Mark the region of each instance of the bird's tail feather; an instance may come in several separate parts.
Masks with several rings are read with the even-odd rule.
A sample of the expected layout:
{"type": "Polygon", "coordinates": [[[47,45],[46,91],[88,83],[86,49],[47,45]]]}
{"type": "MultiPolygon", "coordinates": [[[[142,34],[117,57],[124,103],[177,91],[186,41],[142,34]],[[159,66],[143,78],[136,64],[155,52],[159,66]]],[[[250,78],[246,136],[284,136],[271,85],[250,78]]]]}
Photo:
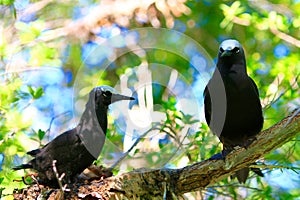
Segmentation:
{"type": "Polygon", "coordinates": [[[25,169],[32,168],[32,165],[30,164],[21,164],[23,165],[16,166],[11,169],[16,170],[25,169]]]}
{"type": "MultiPolygon", "coordinates": [[[[264,177],[264,175],[260,169],[258,168],[244,168],[235,172],[235,175],[232,176],[232,178],[237,177],[237,178],[240,184],[241,183],[245,183],[248,177],[250,169],[252,171],[259,176],[264,177]]],[[[256,165],[256,163],[252,163],[252,165],[256,165]]]]}
{"type": "Polygon", "coordinates": [[[244,168],[235,172],[235,175],[231,176],[234,178],[234,177],[238,177],[237,178],[240,184],[241,183],[245,183],[248,177],[249,173],[249,168],[244,168]]]}

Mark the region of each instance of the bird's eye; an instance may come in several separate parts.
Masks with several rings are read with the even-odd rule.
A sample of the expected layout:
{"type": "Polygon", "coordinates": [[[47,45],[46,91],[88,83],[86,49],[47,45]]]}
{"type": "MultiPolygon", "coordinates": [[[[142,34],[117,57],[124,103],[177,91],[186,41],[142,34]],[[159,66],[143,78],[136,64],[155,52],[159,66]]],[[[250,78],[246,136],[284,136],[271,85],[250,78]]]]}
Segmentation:
{"type": "Polygon", "coordinates": [[[104,97],[108,97],[112,95],[113,94],[109,91],[106,91],[102,92],[102,93],[104,97]]]}
{"type": "Polygon", "coordinates": [[[238,47],[235,47],[232,51],[237,54],[241,51],[240,50],[238,47]]]}
{"type": "Polygon", "coordinates": [[[221,46],[219,50],[221,54],[222,52],[223,54],[224,50],[221,46]]]}

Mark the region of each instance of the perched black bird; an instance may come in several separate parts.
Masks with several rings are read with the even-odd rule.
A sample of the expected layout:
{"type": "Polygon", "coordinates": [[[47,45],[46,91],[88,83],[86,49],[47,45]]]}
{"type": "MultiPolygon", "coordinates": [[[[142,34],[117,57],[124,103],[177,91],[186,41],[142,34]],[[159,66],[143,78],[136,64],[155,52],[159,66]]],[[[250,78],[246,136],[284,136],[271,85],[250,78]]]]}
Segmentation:
{"type": "Polygon", "coordinates": [[[65,173],[64,182],[70,182],[75,175],[81,173],[84,169],[88,167],[96,160],[100,153],[104,144],[107,127],[107,114],[108,106],[113,103],[122,100],[133,100],[134,98],[121,95],[116,93],[114,89],[108,86],[101,86],[93,89],[90,93],[88,102],[77,127],[65,132],[57,137],[42,148],[30,151],[28,154],[35,158],[27,163],[13,168],[15,170],[31,168],[35,169],[38,173],[39,181],[44,184],[49,185],[57,185],[56,177],[53,171],[53,160],[56,160],[56,167],[59,174],[65,173]]]}
{"type": "MultiPolygon", "coordinates": [[[[205,89],[204,94],[205,116],[207,122],[212,132],[218,136],[223,145],[222,158],[224,159],[227,154],[234,149],[235,146],[239,146],[246,147],[255,139],[255,135],[259,133],[263,125],[263,119],[262,108],[260,102],[258,89],[255,83],[247,74],[246,65],[246,61],[243,48],[239,42],[235,40],[230,39],[222,42],[219,49],[217,67],[211,79],[205,89]]],[[[245,183],[249,173],[249,168],[245,168],[236,172],[236,175],[240,183],[245,183]]],[[[250,169],[261,176],[263,176],[262,172],[258,169],[250,169]]]]}

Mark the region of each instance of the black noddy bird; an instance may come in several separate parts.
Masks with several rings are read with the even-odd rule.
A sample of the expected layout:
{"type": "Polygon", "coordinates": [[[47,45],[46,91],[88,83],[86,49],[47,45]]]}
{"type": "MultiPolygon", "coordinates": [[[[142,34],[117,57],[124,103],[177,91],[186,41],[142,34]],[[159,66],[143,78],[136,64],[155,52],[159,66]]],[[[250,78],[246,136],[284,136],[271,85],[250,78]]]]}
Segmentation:
{"type": "Polygon", "coordinates": [[[104,144],[107,127],[107,113],[109,105],[115,102],[123,100],[134,100],[134,98],[118,94],[112,87],[106,86],[99,86],[91,90],[86,107],[80,119],[79,123],[76,127],[61,134],[43,147],[41,148],[30,151],[27,154],[35,157],[27,163],[12,168],[16,170],[32,168],[38,172],[38,179],[40,183],[52,186],[57,186],[58,184],[56,176],[53,170],[53,161],[56,160],[56,167],[59,174],[65,173],[64,183],[70,182],[74,180],[74,176],[82,172],[86,168],[90,166],[98,157],[104,144]]]}
{"type": "MultiPolygon", "coordinates": [[[[237,40],[229,39],[224,41],[220,44],[216,69],[206,87],[204,93],[204,104],[205,116],[207,123],[214,134],[218,136],[223,145],[223,148],[221,157],[223,158],[237,146],[245,147],[245,148],[255,140],[255,136],[260,132],[263,126],[263,118],[262,107],[260,102],[258,89],[254,81],[247,75],[246,62],[244,51],[240,43],[237,40]]],[[[245,183],[246,180],[249,174],[249,168],[244,168],[235,172],[235,175],[240,183],[245,183]]],[[[250,169],[260,176],[263,176],[262,172],[257,168],[252,168],[250,169]]]]}

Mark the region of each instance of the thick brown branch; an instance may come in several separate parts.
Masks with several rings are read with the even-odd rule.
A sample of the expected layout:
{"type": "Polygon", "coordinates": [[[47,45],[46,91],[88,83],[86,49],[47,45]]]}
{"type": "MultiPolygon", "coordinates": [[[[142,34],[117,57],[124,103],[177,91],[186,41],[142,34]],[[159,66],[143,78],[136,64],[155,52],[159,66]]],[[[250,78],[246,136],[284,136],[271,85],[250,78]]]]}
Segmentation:
{"type": "Polygon", "coordinates": [[[207,160],[179,169],[140,169],[102,180],[95,180],[88,184],[82,184],[78,189],[78,193],[71,194],[72,198],[78,199],[86,197],[93,197],[92,199],[100,197],[103,199],[114,199],[120,195],[125,196],[130,199],[134,199],[139,196],[142,199],[161,199],[166,192],[167,199],[172,199],[185,193],[195,191],[213,184],[231,175],[237,170],[249,165],[265,155],[278,148],[295,137],[300,131],[300,109],[292,113],[292,114],[270,128],[261,132],[253,143],[246,149],[240,148],[227,155],[225,162],[222,160],[207,160]]]}
{"type": "Polygon", "coordinates": [[[226,161],[218,160],[207,160],[179,169],[140,169],[109,178],[100,183],[91,183],[100,186],[102,195],[104,193],[112,195],[114,193],[119,193],[131,198],[135,196],[143,197],[143,199],[150,199],[156,196],[162,196],[164,192],[163,187],[163,183],[167,183],[168,197],[173,193],[177,196],[189,192],[204,188],[217,182],[232,174],[235,171],[249,165],[266,154],[278,148],[296,136],[300,131],[300,115],[299,110],[289,116],[270,128],[261,132],[257,137],[257,140],[252,143],[247,150],[243,148],[241,148],[231,153],[226,157],[226,161]]]}

